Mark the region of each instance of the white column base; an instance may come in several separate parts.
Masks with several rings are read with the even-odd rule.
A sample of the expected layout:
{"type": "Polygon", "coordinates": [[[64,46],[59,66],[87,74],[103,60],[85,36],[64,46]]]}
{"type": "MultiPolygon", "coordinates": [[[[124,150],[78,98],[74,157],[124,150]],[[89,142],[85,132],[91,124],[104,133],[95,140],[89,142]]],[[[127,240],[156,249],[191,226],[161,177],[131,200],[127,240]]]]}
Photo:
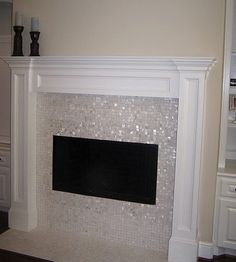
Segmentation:
{"type": "Polygon", "coordinates": [[[9,228],[28,232],[35,228],[37,225],[37,212],[36,208],[35,210],[28,209],[28,210],[20,208],[10,208],[9,213],[9,221],[8,219],[9,224],[9,228]]]}
{"type": "Polygon", "coordinates": [[[169,245],[169,251],[168,258],[168,262],[185,262],[196,261],[196,259],[198,255],[198,246],[197,242],[193,241],[186,241],[185,239],[175,238],[172,237],[170,240],[169,245]]]}

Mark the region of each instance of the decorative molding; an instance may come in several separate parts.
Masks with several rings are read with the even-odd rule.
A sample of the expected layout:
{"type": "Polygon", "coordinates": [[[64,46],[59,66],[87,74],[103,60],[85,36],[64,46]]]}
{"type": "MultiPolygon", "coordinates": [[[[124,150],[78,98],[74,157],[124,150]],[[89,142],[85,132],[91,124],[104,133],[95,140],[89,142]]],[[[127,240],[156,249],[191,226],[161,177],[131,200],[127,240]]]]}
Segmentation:
{"type": "Polygon", "coordinates": [[[101,76],[97,71],[94,75],[85,74],[75,75],[70,71],[69,74],[65,74],[59,73],[60,75],[51,73],[45,70],[45,72],[40,72],[37,76],[38,81],[36,86],[39,92],[68,93],[92,94],[107,95],[114,95],[137,96],[160,97],[167,97],[178,98],[178,88],[176,88],[177,74],[171,74],[164,76],[159,76],[156,74],[152,76],[144,75],[146,76],[139,76],[135,75],[131,76],[125,76],[121,74],[117,75],[107,72],[105,76],[101,76]]]}
{"type": "Polygon", "coordinates": [[[213,259],[213,251],[214,253],[213,243],[203,242],[199,242],[198,257],[206,259],[213,259]]]}
{"type": "Polygon", "coordinates": [[[48,92],[86,94],[124,95],[179,98],[178,129],[174,200],[172,236],[169,243],[169,262],[195,262],[198,256],[197,226],[199,179],[201,171],[202,139],[204,112],[204,104],[206,85],[206,76],[216,59],[209,58],[168,58],[146,57],[27,57],[4,57],[5,61],[9,64],[12,70],[12,148],[12,203],[10,213],[10,227],[22,230],[31,230],[37,225],[36,190],[36,119],[36,93],[41,92],[48,92]]]}
{"type": "Polygon", "coordinates": [[[34,68],[50,68],[59,69],[57,68],[68,69],[84,68],[93,69],[121,69],[126,70],[131,69],[156,70],[179,71],[177,70],[188,71],[206,71],[213,66],[216,61],[214,58],[210,57],[149,57],[141,56],[137,57],[131,56],[106,56],[102,57],[98,56],[57,56],[42,56],[40,57],[2,57],[9,65],[11,67],[22,67],[26,66],[34,68]]]}

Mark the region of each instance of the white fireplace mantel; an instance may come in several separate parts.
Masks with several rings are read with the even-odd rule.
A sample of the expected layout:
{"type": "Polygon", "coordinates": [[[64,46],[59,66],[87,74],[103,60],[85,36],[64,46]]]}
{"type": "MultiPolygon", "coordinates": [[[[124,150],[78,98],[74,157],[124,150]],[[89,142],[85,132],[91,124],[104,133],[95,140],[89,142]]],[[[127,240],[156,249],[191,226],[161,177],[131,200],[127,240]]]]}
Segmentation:
{"type": "Polygon", "coordinates": [[[12,153],[11,166],[11,206],[9,214],[9,224],[10,228],[27,231],[31,230],[37,226],[36,185],[36,96],[38,92],[111,95],[158,97],[179,98],[179,104],[176,164],[172,236],[169,243],[169,262],[196,262],[198,249],[197,232],[198,203],[199,181],[201,170],[203,122],[204,116],[204,106],[207,74],[216,61],[212,58],[146,57],[2,57],[10,66],[12,74],[11,84],[12,100],[12,112],[11,119],[12,123],[11,140],[12,153]]]}

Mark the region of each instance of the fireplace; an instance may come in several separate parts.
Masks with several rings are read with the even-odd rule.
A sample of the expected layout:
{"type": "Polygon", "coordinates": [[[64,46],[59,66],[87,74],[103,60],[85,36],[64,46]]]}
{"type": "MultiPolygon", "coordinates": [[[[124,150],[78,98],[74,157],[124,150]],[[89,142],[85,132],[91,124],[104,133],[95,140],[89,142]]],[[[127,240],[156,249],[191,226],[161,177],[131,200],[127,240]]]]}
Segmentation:
{"type": "MultiPolygon", "coordinates": [[[[176,152],[176,161],[173,184],[174,192],[173,218],[170,212],[169,217],[173,219],[171,236],[169,244],[169,261],[196,261],[198,245],[197,240],[198,191],[201,166],[202,128],[204,112],[205,78],[208,71],[214,63],[214,59],[208,58],[105,57],[78,57],[72,58],[49,57],[33,58],[10,57],[6,58],[12,69],[12,181],[12,191],[10,216],[9,220],[11,228],[23,230],[31,230],[41,223],[51,221],[50,216],[58,214],[52,202],[43,200],[54,198],[59,205],[69,202],[75,209],[82,203],[67,193],[48,191],[49,177],[36,175],[36,170],[41,167],[46,174],[51,172],[52,135],[79,136],[94,139],[104,139],[130,142],[146,142],[155,139],[155,131],[157,127],[146,128],[143,114],[141,120],[137,117],[139,106],[144,107],[154,100],[164,104],[165,109],[170,105],[177,104],[178,108],[177,139],[176,152]],[[138,120],[145,125],[138,124],[130,130],[127,121],[118,126],[112,110],[119,105],[118,113],[128,118],[126,107],[132,107],[132,98],[137,106],[135,120],[138,120]],[[103,122],[105,112],[109,115],[108,121],[113,122],[116,130],[111,130],[109,123],[99,127],[98,118],[91,122],[90,117],[94,111],[99,111],[98,115],[103,122]],[[91,100],[90,105],[97,104],[96,99],[100,100],[101,111],[97,108],[91,110],[91,114],[79,114],[82,112],[90,112],[91,107],[82,101],[91,100]],[[82,120],[76,128],[73,121],[74,111],[82,120]],[[53,121],[49,118],[52,112],[58,115],[57,120],[53,121]],[[52,212],[40,212],[44,204],[52,212]],[[129,97],[125,106],[117,101],[129,97]],[[70,108],[69,113],[61,107],[61,103],[70,108]],[[41,190],[50,192],[46,195],[35,193],[41,190]],[[77,106],[76,99],[80,101],[80,110],[74,110],[77,106]],[[42,131],[45,121],[50,129],[42,131]],[[42,125],[36,127],[36,116],[42,125]],[[53,104],[58,110],[48,110],[53,104]],[[69,114],[72,121],[66,122],[69,114]],[[144,99],[144,104],[136,102],[144,99]],[[110,107],[106,108],[108,98],[110,107]],[[142,127],[142,132],[136,132],[142,127]],[[47,161],[48,165],[41,165],[47,161]]],[[[137,203],[123,202],[120,210],[116,204],[111,204],[111,214],[119,215],[114,210],[122,212],[128,210],[131,217],[127,220],[117,219],[125,225],[127,221],[134,221],[129,225],[137,225],[136,214],[140,215],[139,210],[132,207],[137,203]]],[[[107,211],[103,202],[119,200],[95,200],[92,206],[97,213],[107,211]],[[99,206],[96,210],[96,201],[99,206]]],[[[91,199],[85,196],[80,199],[83,203],[83,210],[87,215],[91,214],[91,199]]],[[[96,219],[88,225],[86,224],[88,216],[84,216],[83,224],[87,229],[99,230],[96,219]]],[[[156,107],[151,108],[156,111],[155,117],[160,116],[170,124],[174,123],[165,116],[165,111],[158,111],[156,107]]],[[[146,209],[142,225],[146,227],[145,220],[148,216],[150,207],[145,205],[140,210],[146,209]]],[[[139,245],[144,244],[137,241],[142,241],[128,233],[126,242],[131,242],[135,239],[139,245]]],[[[150,240],[149,245],[158,236],[150,231],[146,233],[150,240]]],[[[165,151],[159,143],[159,157],[165,151]]],[[[149,228],[156,227],[158,223],[154,219],[149,228]]],[[[57,216],[66,222],[71,213],[63,217],[57,216]]],[[[121,240],[125,235],[125,231],[120,234],[116,231],[121,240]]],[[[161,176],[157,176],[157,195],[159,191],[158,180],[161,176]]],[[[162,162],[158,162],[159,173],[162,162]]],[[[143,112],[148,112],[148,106],[143,112]]]]}
{"type": "Polygon", "coordinates": [[[157,168],[158,146],[150,144],[113,141],[73,137],[57,136],[53,136],[53,190],[78,194],[115,199],[125,201],[129,201],[147,204],[156,204],[156,186],[157,168]]]}

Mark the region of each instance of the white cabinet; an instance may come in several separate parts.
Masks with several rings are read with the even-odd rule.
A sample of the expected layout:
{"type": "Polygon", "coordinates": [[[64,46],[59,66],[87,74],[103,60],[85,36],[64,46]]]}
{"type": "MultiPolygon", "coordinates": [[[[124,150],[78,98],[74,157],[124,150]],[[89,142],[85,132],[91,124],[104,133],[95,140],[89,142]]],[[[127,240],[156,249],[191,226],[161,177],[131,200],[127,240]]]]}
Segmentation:
{"type": "Polygon", "coordinates": [[[218,215],[218,219],[216,227],[217,229],[217,237],[216,242],[217,246],[230,249],[236,249],[236,175],[227,175],[229,176],[223,175],[218,175],[217,179],[216,212],[218,215]]]}
{"type": "Polygon", "coordinates": [[[10,150],[9,146],[3,145],[1,146],[0,144],[0,210],[4,210],[3,211],[7,210],[10,206],[10,150]]]}

